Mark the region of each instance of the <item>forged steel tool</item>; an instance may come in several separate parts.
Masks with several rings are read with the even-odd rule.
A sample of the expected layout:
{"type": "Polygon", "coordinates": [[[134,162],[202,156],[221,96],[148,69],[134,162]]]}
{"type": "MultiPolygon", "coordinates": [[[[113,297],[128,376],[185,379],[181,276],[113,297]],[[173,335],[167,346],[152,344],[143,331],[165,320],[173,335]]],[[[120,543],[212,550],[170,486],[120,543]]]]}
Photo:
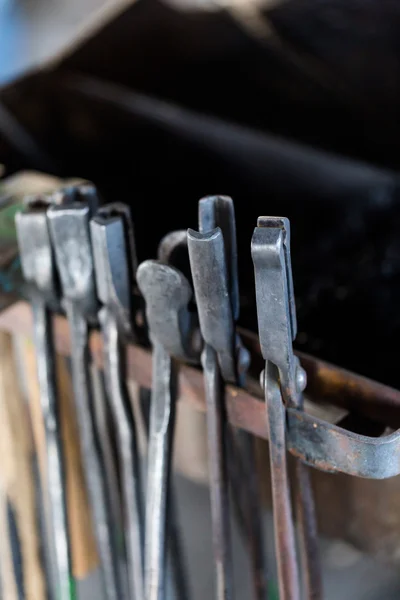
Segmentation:
{"type": "MultiPolygon", "coordinates": [[[[297,328],[290,255],[290,227],[288,219],[260,217],[254,232],[251,246],[255,272],[259,333],[261,348],[266,365],[263,377],[268,421],[276,551],[279,581],[280,600],[298,600],[301,596],[296,551],[294,526],[290,500],[290,488],[287,468],[286,437],[286,417],[285,406],[301,410],[303,402],[302,393],[306,385],[306,376],[293,352],[292,344],[297,328]]],[[[307,599],[316,600],[322,598],[322,587],[318,551],[317,531],[312,493],[308,470],[302,461],[298,460],[296,464],[296,503],[299,527],[303,577],[307,599]]]]}
{"type": "Polygon", "coordinates": [[[166,531],[167,531],[166,517],[169,512],[169,498],[172,449],[177,391],[177,358],[197,357],[193,330],[193,314],[189,312],[188,306],[192,293],[189,283],[183,275],[176,269],[159,261],[148,260],[140,265],[137,272],[137,282],[146,302],[146,313],[153,345],[153,382],[151,398],[147,489],[146,504],[145,550],[145,600],[165,600],[166,531]]]}
{"type": "Polygon", "coordinates": [[[49,593],[52,600],[71,600],[74,596],[74,584],[71,569],[71,551],[69,541],[64,466],[55,363],[55,355],[51,309],[57,306],[59,291],[46,213],[49,205],[49,198],[40,197],[29,200],[24,211],[16,215],[16,226],[21,264],[24,278],[28,282],[33,316],[34,337],[41,405],[45,434],[45,442],[47,466],[47,482],[48,504],[50,511],[49,531],[51,550],[46,553],[50,561],[51,577],[49,593]]]}
{"type": "Polygon", "coordinates": [[[106,388],[117,437],[117,446],[121,471],[121,482],[126,529],[125,534],[128,568],[129,597],[141,600],[144,596],[143,567],[143,546],[144,542],[141,480],[137,446],[136,427],[126,384],[126,357],[122,346],[122,342],[134,338],[132,296],[133,284],[137,267],[134,238],[129,208],[122,204],[111,204],[100,209],[90,223],[91,236],[98,297],[103,306],[98,314],[103,336],[103,345],[106,388]]]}
{"type": "Polygon", "coordinates": [[[90,355],[88,343],[89,327],[96,320],[98,308],[89,226],[89,221],[98,203],[95,189],[91,185],[80,186],[75,196],[63,205],[51,207],[48,211],[49,227],[62,289],[64,304],[70,328],[72,355],[72,376],[85,477],[91,504],[105,590],[107,600],[119,600],[124,597],[123,578],[118,572],[118,531],[113,527],[111,503],[107,483],[105,479],[93,421],[93,392],[90,374],[90,355]]]}
{"type": "Polygon", "coordinates": [[[210,460],[210,482],[218,599],[231,598],[233,594],[232,590],[227,475],[230,479],[237,511],[250,549],[254,599],[263,600],[267,597],[267,582],[262,534],[262,521],[254,445],[254,440],[245,432],[234,431],[227,426],[224,403],[224,393],[222,381],[242,385],[249,362],[249,356],[236,332],[235,325],[239,315],[239,297],[234,207],[231,198],[220,196],[210,196],[199,201],[199,233],[188,229],[189,254],[201,331],[206,344],[202,358],[205,376],[210,460]]]}
{"type": "MultiPolygon", "coordinates": [[[[167,562],[167,567],[171,567],[175,596],[177,600],[186,600],[189,596],[189,592],[186,573],[186,568],[178,517],[176,499],[173,484],[170,491],[168,521],[167,562]]],[[[187,244],[187,234],[186,230],[175,230],[165,235],[160,242],[157,250],[158,260],[165,264],[173,266],[186,276],[190,277],[190,269],[187,244]]],[[[186,357],[189,362],[193,362],[193,354],[186,357]]]]}

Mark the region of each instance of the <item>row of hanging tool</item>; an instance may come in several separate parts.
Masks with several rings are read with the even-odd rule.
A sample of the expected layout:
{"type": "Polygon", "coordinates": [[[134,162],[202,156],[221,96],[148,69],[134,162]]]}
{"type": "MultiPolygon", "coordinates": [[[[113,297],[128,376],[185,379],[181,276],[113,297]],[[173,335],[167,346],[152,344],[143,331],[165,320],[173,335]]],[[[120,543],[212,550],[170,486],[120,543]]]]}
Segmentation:
{"type": "MultiPolygon", "coordinates": [[[[71,600],[74,596],[66,505],[65,482],[54,361],[55,354],[51,313],[62,310],[67,314],[71,340],[71,367],[82,458],[100,558],[106,600],[165,600],[167,564],[171,564],[176,599],[188,600],[174,506],[169,484],[177,392],[179,363],[184,361],[203,366],[207,414],[210,488],[215,569],[215,599],[230,600],[234,597],[230,532],[230,498],[250,555],[254,599],[265,600],[268,595],[261,508],[253,437],[228,425],[224,402],[224,383],[244,385],[250,358],[235,328],[239,315],[239,296],[234,208],[230,197],[210,196],[199,201],[199,230],[178,231],[167,235],[160,243],[158,260],[147,260],[138,266],[129,208],[122,204],[100,206],[95,188],[87,183],[44,197],[27,199],[25,210],[16,217],[21,262],[32,305],[42,410],[46,436],[48,483],[50,568],[49,599],[71,600]],[[120,528],[115,524],[115,485],[101,458],[99,438],[93,413],[93,384],[90,372],[89,332],[99,326],[103,337],[105,397],[115,430],[121,496],[125,561],[121,559],[120,528]],[[153,350],[152,386],[148,436],[147,481],[144,495],[137,446],[137,429],[127,388],[125,343],[151,343],[153,350]],[[146,319],[139,317],[144,303],[146,319]],[[167,547],[172,561],[166,561],[167,547]]],[[[285,405],[301,409],[305,375],[293,353],[292,340],[297,332],[290,259],[289,223],[285,218],[259,218],[252,242],[261,347],[267,365],[262,377],[268,414],[274,514],[280,600],[297,600],[301,595],[286,456],[285,405]]],[[[306,597],[315,600],[322,597],[312,493],[305,464],[296,462],[296,502],[300,532],[303,580],[306,597]]]]}

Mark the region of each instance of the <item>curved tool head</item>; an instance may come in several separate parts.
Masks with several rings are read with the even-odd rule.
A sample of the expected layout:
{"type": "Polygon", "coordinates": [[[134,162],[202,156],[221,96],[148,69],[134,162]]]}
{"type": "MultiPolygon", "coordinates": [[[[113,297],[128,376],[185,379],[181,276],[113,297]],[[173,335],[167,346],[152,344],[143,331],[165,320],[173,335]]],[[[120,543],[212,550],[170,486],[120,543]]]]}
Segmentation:
{"type": "Polygon", "coordinates": [[[229,292],[229,296],[232,308],[232,315],[235,322],[238,320],[240,308],[238,277],[237,256],[236,225],[234,207],[232,199],[226,196],[209,196],[202,198],[199,202],[199,233],[208,233],[218,227],[221,228],[225,251],[226,269],[229,292]]]}
{"type": "Polygon", "coordinates": [[[193,294],[190,285],[186,278],[176,269],[159,261],[147,260],[139,265],[137,272],[137,283],[146,301],[146,313],[151,337],[159,342],[167,351],[170,355],[179,358],[196,360],[200,351],[196,346],[192,324],[193,318],[187,307],[193,294]]]}
{"type": "Polygon", "coordinates": [[[235,330],[235,324],[239,314],[239,298],[237,268],[237,254],[234,209],[232,199],[224,196],[210,196],[199,200],[199,233],[189,229],[187,234],[188,238],[189,255],[202,335],[207,343],[216,350],[223,378],[227,381],[242,384],[249,362],[249,356],[235,330]]]}
{"type": "Polygon", "coordinates": [[[157,254],[160,261],[166,264],[176,265],[177,254],[181,252],[187,252],[187,239],[186,230],[178,230],[167,233],[161,240],[159,244],[157,254]]]}
{"type": "Polygon", "coordinates": [[[63,295],[67,299],[78,304],[87,318],[94,318],[97,314],[98,307],[96,291],[89,225],[89,221],[95,204],[95,188],[85,185],[71,192],[64,192],[65,203],[50,207],[48,211],[49,227],[57,264],[63,295]]]}
{"type": "Polygon", "coordinates": [[[137,270],[136,252],[132,225],[129,207],[120,203],[115,203],[101,208],[90,222],[90,228],[97,289],[98,297],[102,304],[110,308],[117,318],[119,325],[124,333],[129,336],[133,334],[133,309],[132,302],[134,278],[137,270]]]}
{"type": "Polygon", "coordinates": [[[22,270],[25,280],[43,294],[47,299],[53,301],[58,297],[58,282],[47,217],[47,210],[50,205],[50,198],[46,196],[38,196],[27,199],[25,210],[16,214],[15,221],[22,270]]]}

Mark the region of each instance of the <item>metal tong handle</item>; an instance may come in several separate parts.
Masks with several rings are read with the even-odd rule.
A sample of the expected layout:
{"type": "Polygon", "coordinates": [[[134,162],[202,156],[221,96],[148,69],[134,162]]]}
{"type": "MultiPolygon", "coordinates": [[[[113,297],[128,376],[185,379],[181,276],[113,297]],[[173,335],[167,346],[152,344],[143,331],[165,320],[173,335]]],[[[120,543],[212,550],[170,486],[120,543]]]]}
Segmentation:
{"type": "MultiPolygon", "coordinates": [[[[199,201],[199,233],[188,229],[189,254],[201,330],[206,346],[204,353],[208,355],[205,371],[206,397],[213,379],[212,361],[216,359],[223,381],[242,384],[248,365],[248,354],[235,330],[236,321],[239,315],[239,299],[235,221],[233,202],[230,198],[222,196],[209,196],[199,201]]],[[[216,388],[211,396],[207,398],[207,415],[211,461],[220,469],[211,474],[211,487],[212,501],[215,502],[213,527],[216,538],[224,542],[225,546],[230,544],[228,526],[223,528],[220,498],[226,498],[227,473],[234,493],[234,507],[251,554],[254,597],[265,600],[267,593],[264,553],[262,539],[262,521],[258,491],[254,440],[244,432],[238,432],[226,425],[219,427],[217,421],[224,418],[223,386],[219,385],[218,392],[222,395],[217,402],[215,395],[216,388]],[[225,455],[226,445],[230,456],[229,461],[225,455]],[[221,511],[217,518],[217,510],[221,511]]],[[[225,558],[225,579],[230,578],[229,550],[225,547],[223,554],[225,558]]],[[[216,562],[220,561],[220,549],[215,545],[216,562]]]]}
{"type": "MultiPolygon", "coordinates": [[[[252,238],[252,254],[255,272],[257,308],[261,350],[266,361],[264,385],[269,427],[271,472],[274,506],[276,552],[278,564],[280,595],[283,600],[297,600],[301,591],[297,565],[293,518],[290,506],[290,488],[287,470],[286,439],[286,413],[284,404],[302,409],[302,392],[306,384],[305,376],[293,351],[292,342],[296,334],[296,322],[290,256],[290,227],[288,219],[280,218],[260,217],[252,238]]],[[[296,480],[297,490],[296,501],[300,527],[302,568],[305,583],[307,599],[322,599],[322,587],[318,551],[317,532],[313,499],[307,467],[297,460],[296,469],[296,480]]]]}
{"type": "Polygon", "coordinates": [[[113,528],[110,498],[102,469],[97,437],[93,421],[93,391],[89,368],[90,357],[89,344],[89,322],[95,320],[98,311],[89,225],[89,221],[93,210],[90,189],[86,195],[90,198],[75,198],[64,206],[51,207],[48,212],[50,230],[71,334],[72,360],[72,376],[82,456],[98,546],[107,600],[119,600],[124,597],[122,569],[118,562],[118,547],[117,532],[113,528]]]}
{"type": "Polygon", "coordinates": [[[145,580],[146,600],[165,600],[166,537],[166,519],[170,509],[169,481],[171,468],[172,448],[177,390],[177,368],[174,357],[194,356],[195,352],[192,343],[192,317],[187,307],[192,294],[188,281],[178,270],[159,261],[146,261],[139,266],[137,274],[137,282],[146,302],[146,313],[153,345],[153,384],[151,400],[146,517],[145,552],[145,580]]]}
{"type": "Polygon", "coordinates": [[[151,396],[148,469],[146,518],[145,591],[145,600],[163,600],[165,596],[166,535],[167,533],[166,520],[168,512],[172,451],[175,420],[176,389],[177,383],[177,370],[173,360],[160,343],[155,342],[153,349],[153,369],[157,374],[153,381],[151,396]]]}
{"type": "Polygon", "coordinates": [[[133,331],[131,298],[135,265],[135,259],[133,235],[128,208],[118,203],[100,209],[90,225],[98,296],[103,305],[99,315],[104,345],[103,350],[107,395],[116,431],[118,453],[120,460],[123,503],[126,525],[125,535],[128,564],[128,576],[129,592],[131,597],[140,598],[144,597],[143,556],[144,538],[141,478],[136,437],[136,427],[126,385],[126,359],[122,346],[122,337],[128,335],[133,331]]]}
{"type": "Polygon", "coordinates": [[[57,301],[58,293],[55,268],[46,211],[50,201],[48,198],[30,198],[24,212],[16,215],[16,227],[23,274],[25,279],[30,285],[35,348],[41,408],[44,423],[50,519],[50,548],[46,555],[49,561],[51,582],[49,590],[53,599],[70,600],[74,592],[74,584],[72,574],[65,481],[63,449],[61,439],[61,427],[59,415],[59,407],[52,322],[49,303],[57,301]]]}

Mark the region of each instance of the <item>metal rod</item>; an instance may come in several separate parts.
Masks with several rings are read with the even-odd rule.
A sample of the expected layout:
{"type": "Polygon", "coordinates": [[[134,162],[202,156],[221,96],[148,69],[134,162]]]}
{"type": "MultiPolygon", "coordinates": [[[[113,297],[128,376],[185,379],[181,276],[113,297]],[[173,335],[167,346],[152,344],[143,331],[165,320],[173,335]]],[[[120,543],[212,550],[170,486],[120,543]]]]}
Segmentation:
{"type": "Polygon", "coordinates": [[[52,316],[49,310],[49,303],[58,301],[58,288],[47,216],[47,210],[50,204],[48,198],[34,198],[28,200],[26,210],[16,215],[16,228],[23,275],[28,285],[31,298],[34,340],[36,351],[36,365],[38,376],[41,410],[44,426],[47,475],[47,487],[49,516],[47,541],[49,547],[46,555],[50,565],[50,580],[49,591],[53,599],[70,600],[73,595],[73,582],[71,564],[71,553],[69,537],[62,441],[55,364],[55,354],[52,316]]]}
{"type": "Polygon", "coordinates": [[[206,343],[202,354],[205,388],[209,460],[212,525],[216,584],[216,599],[221,600],[233,600],[233,595],[231,542],[227,460],[226,451],[226,429],[227,425],[224,401],[223,384],[219,369],[217,355],[214,349],[206,343]]]}
{"type": "Polygon", "coordinates": [[[166,529],[166,518],[168,510],[168,493],[170,486],[170,480],[173,437],[175,420],[175,411],[177,376],[176,364],[161,344],[155,341],[153,349],[153,369],[154,377],[151,398],[149,442],[148,474],[146,504],[145,574],[145,600],[165,600],[166,529]]]}
{"type": "Polygon", "coordinates": [[[100,312],[99,317],[104,343],[104,356],[105,378],[109,401],[117,436],[117,447],[120,459],[122,492],[126,526],[125,535],[128,565],[128,580],[130,597],[140,599],[144,598],[143,555],[144,540],[143,523],[142,495],[139,464],[135,426],[131,410],[129,410],[129,399],[126,387],[121,344],[117,322],[111,311],[104,307],[100,312]]]}
{"type": "MultiPolygon", "coordinates": [[[[271,458],[271,475],[275,497],[274,512],[280,520],[275,535],[279,575],[280,593],[290,600],[298,598],[299,591],[293,587],[297,577],[296,550],[292,532],[292,516],[285,504],[290,491],[286,463],[286,439],[287,409],[301,415],[303,406],[303,391],[306,385],[306,376],[293,352],[293,342],[297,329],[290,255],[290,225],[288,219],[277,217],[259,217],[252,241],[252,255],[255,269],[256,291],[261,350],[267,362],[265,381],[271,453],[275,458],[271,458]],[[280,393],[275,392],[279,380],[280,393]],[[290,561],[290,570],[285,568],[290,561]],[[289,519],[291,524],[283,525],[289,519]],[[273,392],[268,392],[270,386],[273,392]]],[[[322,596],[321,571],[319,562],[317,529],[310,480],[303,464],[296,469],[297,498],[297,511],[301,520],[300,532],[301,563],[305,577],[307,600],[319,600],[322,596]]]]}
{"type": "MultiPolygon", "coordinates": [[[[248,364],[248,354],[236,332],[236,322],[239,316],[239,289],[237,267],[237,251],[234,206],[231,198],[222,196],[208,196],[199,201],[199,233],[189,229],[188,234],[189,253],[201,329],[205,342],[215,349],[221,376],[225,382],[243,384],[248,364]]],[[[253,441],[243,432],[228,431],[226,439],[229,451],[228,470],[229,479],[233,492],[233,505],[247,545],[250,551],[253,589],[253,597],[258,600],[265,600],[268,593],[266,584],[267,580],[262,532],[262,518],[253,441]]]]}
{"type": "Polygon", "coordinates": [[[300,554],[302,562],[303,583],[305,590],[305,597],[310,600],[319,600],[323,598],[323,591],[321,571],[318,543],[318,535],[314,502],[311,485],[309,468],[301,461],[297,459],[295,467],[295,495],[297,522],[299,532],[300,554]]]}
{"type": "Polygon", "coordinates": [[[291,503],[287,461],[286,440],[285,410],[282,401],[277,370],[273,364],[267,361],[264,378],[266,408],[268,417],[267,421],[269,442],[272,488],[272,493],[276,557],[278,569],[279,596],[280,600],[300,600],[300,582],[297,562],[295,534],[291,503]]]}
{"type": "Polygon", "coordinates": [[[118,568],[117,564],[118,550],[114,531],[112,533],[109,513],[107,485],[103,477],[101,461],[97,447],[92,415],[92,389],[89,370],[88,325],[80,310],[70,301],[65,301],[67,317],[70,325],[71,341],[73,350],[71,359],[72,371],[72,377],[77,413],[83,463],[85,468],[85,476],[92,509],[95,529],[106,595],[107,600],[119,600],[123,597],[118,580],[118,568]]]}
{"type": "Polygon", "coordinates": [[[74,584],[72,578],[71,557],[66,500],[65,475],[62,448],[62,441],[56,385],[55,358],[52,330],[52,319],[45,302],[39,295],[35,294],[32,300],[33,321],[37,368],[42,413],[46,439],[45,445],[46,453],[48,489],[51,526],[52,546],[55,556],[49,558],[56,588],[53,592],[53,599],[72,600],[74,584]]]}

